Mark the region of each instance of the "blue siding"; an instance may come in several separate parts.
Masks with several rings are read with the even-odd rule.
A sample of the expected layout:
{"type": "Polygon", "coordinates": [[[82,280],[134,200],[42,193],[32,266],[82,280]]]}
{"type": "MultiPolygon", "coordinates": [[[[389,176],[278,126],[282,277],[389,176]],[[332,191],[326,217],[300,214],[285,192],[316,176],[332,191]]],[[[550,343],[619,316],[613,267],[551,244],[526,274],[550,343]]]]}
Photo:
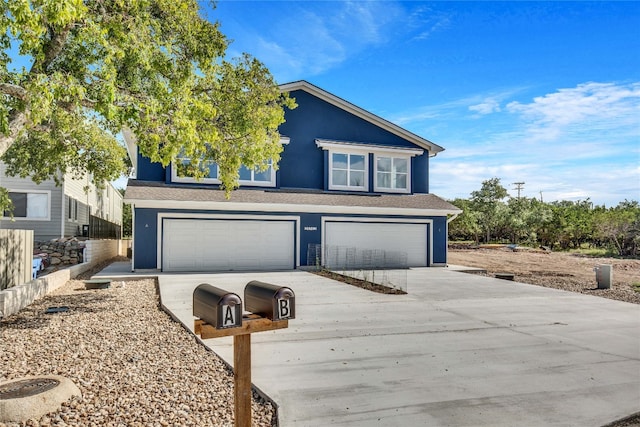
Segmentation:
{"type": "MultiPolygon", "coordinates": [[[[284,212],[276,213],[270,212],[265,215],[274,216],[283,215],[300,217],[300,247],[295,249],[299,250],[300,266],[307,266],[307,253],[309,244],[320,244],[322,240],[322,228],[321,223],[322,217],[380,218],[385,219],[393,218],[400,219],[428,219],[433,220],[433,263],[438,264],[446,263],[447,238],[446,233],[446,217],[418,216],[387,216],[365,215],[329,214],[301,213],[297,212],[284,212]]],[[[157,269],[157,213],[186,213],[182,210],[152,209],[135,208],[134,269],[157,269]]],[[[262,212],[206,211],[187,211],[190,213],[218,214],[257,215],[266,214],[262,212]]]]}
{"type": "MultiPolygon", "coordinates": [[[[356,142],[394,147],[417,148],[414,144],[365,120],[345,111],[302,90],[291,92],[298,105],[297,109],[285,111],[286,122],[279,127],[280,134],[290,137],[290,143],[284,146],[275,183],[278,188],[294,188],[328,190],[328,160],[327,153],[316,145],[316,139],[323,139],[356,142]]],[[[171,182],[170,166],[166,168],[138,154],[137,180],[171,182]]],[[[428,152],[412,159],[412,192],[417,193],[428,193],[428,152]]],[[[369,163],[370,191],[373,191],[373,156],[370,156],[369,163]]]]}
{"type": "Polygon", "coordinates": [[[136,175],[136,179],[140,180],[151,181],[165,181],[165,168],[161,165],[163,164],[151,162],[148,158],[138,154],[138,158],[136,175]]]}
{"type": "Polygon", "coordinates": [[[133,239],[134,243],[134,269],[155,269],[157,266],[157,213],[160,212],[156,209],[135,208],[134,237],[133,239]]]}
{"type": "Polygon", "coordinates": [[[448,237],[446,232],[447,230],[446,217],[432,217],[433,221],[433,264],[443,264],[447,263],[447,255],[448,237]]]}
{"type": "Polygon", "coordinates": [[[309,244],[321,244],[321,233],[322,229],[321,224],[322,215],[318,214],[301,214],[300,249],[300,262],[301,266],[306,266],[308,263],[307,255],[309,244]]]}
{"type": "Polygon", "coordinates": [[[426,151],[423,155],[414,157],[412,159],[412,193],[429,193],[429,159],[428,154],[426,151]]]}
{"type": "MultiPolygon", "coordinates": [[[[343,110],[304,91],[298,90],[291,93],[298,105],[297,109],[285,111],[286,122],[280,126],[280,134],[290,137],[290,143],[285,148],[279,165],[280,169],[279,187],[288,188],[327,189],[326,169],[327,161],[326,153],[316,145],[315,139],[322,139],[357,142],[395,147],[418,148],[414,144],[365,120],[343,110]]],[[[419,176],[414,192],[428,192],[424,180],[428,171],[428,155],[426,151],[413,166],[413,174],[419,176]]],[[[373,179],[373,168],[370,167],[370,179],[373,179]]],[[[369,189],[373,190],[372,181],[369,189]]]]}

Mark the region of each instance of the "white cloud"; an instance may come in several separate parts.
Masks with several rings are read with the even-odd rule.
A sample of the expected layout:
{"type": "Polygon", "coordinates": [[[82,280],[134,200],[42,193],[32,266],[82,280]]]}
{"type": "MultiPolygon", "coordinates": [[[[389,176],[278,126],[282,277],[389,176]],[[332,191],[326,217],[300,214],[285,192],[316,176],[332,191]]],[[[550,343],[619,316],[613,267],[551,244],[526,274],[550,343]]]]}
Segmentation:
{"type": "Polygon", "coordinates": [[[429,38],[433,34],[448,29],[451,25],[451,17],[447,14],[435,11],[431,8],[427,6],[422,6],[415,9],[408,18],[407,26],[411,27],[412,31],[417,31],[417,35],[414,36],[414,40],[424,40],[429,38]]]}
{"type": "Polygon", "coordinates": [[[361,1],[350,2],[302,2],[290,3],[287,15],[278,17],[272,25],[271,30],[252,34],[244,33],[243,42],[248,46],[243,50],[250,50],[252,54],[266,64],[279,81],[286,81],[304,76],[308,78],[335,67],[350,56],[368,48],[386,42],[386,37],[394,32],[388,31],[388,27],[401,26],[404,12],[398,4],[393,2],[361,1]],[[297,19],[289,19],[295,15],[297,19]]]}
{"type": "Polygon", "coordinates": [[[518,102],[512,102],[506,105],[507,111],[518,114],[526,123],[526,129],[533,140],[553,140],[568,134],[584,134],[594,130],[600,133],[606,130],[611,130],[627,134],[638,131],[638,117],[640,117],[640,83],[623,84],[590,82],[578,85],[574,88],[561,89],[556,92],[539,97],[535,97],[531,103],[525,104],[518,102]]]}
{"type": "Polygon", "coordinates": [[[640,168],[633,159],[624,163],[615,158],[580,162],[569,157],[550,161],[542,156],[532,156],[529,160],[525,156],[513,157],[506,151],[500,156],[488,156],[474,155],[464,159],[458,158],[448,159],[445,152],[431,161],[431,174],[432,192],[446,198],[469,198],[471,192],[480,188],[483,181],[496,177],[500,178],[502,184],[512,196],[516,195],[514,182],[525,182],[522,196],[540,198],[547,202],[558,200],[584,200],[588,198],[596,204],[605,204],[613,207],[625,199],[640,200],[640,168]]]}
{"type": "Polygon", "coordinates": [[[342,4],[344,7],[330,19],[327,21],[328,27],[347,40],[351,43],[361,44],[378,43],[385,40],[385,34],[383,29],[397,20],[402,13],[401,9],[393,3],[389,2],[375,2],[349,1],[342,4]]]}
{"type": "Polygon", "coordinates": [[[491,98],[487,98],[484,102],[474,105],[468,107],[470,111],[473,111],[481,115],[485,115],[501,111],[500,104],[496,99],[491,98]]]}
{"type": "Polygon", "coordinates": [[[482,181],[495,177],[501,178],[503,185],[509,189],[509,183],[525,182],[524,196],[539,197],[541,192],[545,201],[591,199],[594,203],[612,206],[625,199],[640,200],[640,83],[585,83],[569,89],[564,89],[532,98],[531,102],[508,102],[506,110],[494,111],[509,98],[490,95],[470,97],[418,111],[411,119],[428,116],[423,112],[428,111],[431,115],[421,122],[410,122],[418,134],[424,135],[445,147],[446,151],[431,161],[433,192],[447,198],[468,197],[471,192],[480,188],[482,181]]]}
{"type": "Polygon", "coordinates": [[[390,118],[393,122],[402,125],[407,125],[413,123],[417,123],[426,120],[436,119],[461,118],[469,111],[473,111],[479,116],[502,111],[501,103],[517,94],[522,92],[528,88],[522,87],[513,87],[488,93],[474,94],[466,97],[435,105],[432,105],[415,108],[409,111],[399,113],[394,117],[390,118]]]}

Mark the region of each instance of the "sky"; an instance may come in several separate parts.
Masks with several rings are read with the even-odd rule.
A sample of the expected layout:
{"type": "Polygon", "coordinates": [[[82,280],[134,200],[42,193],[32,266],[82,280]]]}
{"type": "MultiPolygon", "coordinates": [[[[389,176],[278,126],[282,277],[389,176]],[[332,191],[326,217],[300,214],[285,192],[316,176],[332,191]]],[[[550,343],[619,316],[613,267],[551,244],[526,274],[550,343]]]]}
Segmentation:
{"type": "Polygon", "coordinates": [[[468,198],[483,182],[496,176],[513,197],[518,195],[515,182],[522,182],[520,195],[549,201],[590,199],[595,204],[613,206],[624,200],[640,200],[640,2],[546,2],[296,1],[221,1],[213,9],[201,1],[203,17],[220,23],[222,32],[232,41],[228,49],[229,57],[248,53],[265,63],[279,84],[304,80],[446,148],[430,161],[430,192],[446,199],[468,198]]]}

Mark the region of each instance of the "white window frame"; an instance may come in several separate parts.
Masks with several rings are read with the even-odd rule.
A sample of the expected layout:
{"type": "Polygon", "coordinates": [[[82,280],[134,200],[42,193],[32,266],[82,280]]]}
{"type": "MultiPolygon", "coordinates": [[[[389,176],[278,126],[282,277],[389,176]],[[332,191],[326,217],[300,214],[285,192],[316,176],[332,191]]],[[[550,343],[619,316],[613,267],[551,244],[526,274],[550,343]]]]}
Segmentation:
{"type": "MultiPolygon", "coordinates": [[[[171,182],[184,183],[213,184],[222,184],[218,177],[205,177],[199,180],[192,177],[179,177],[177,174],[176,162],[172,162],[171,167],[171,182]]],[[[254,181],[255,170],[251,170],[251,180],[239,180],[239,185],[242,186],[276,187],[276,171],[271,161],[270,162],[269,162],[271,168],[270,181],[254,181]]],[[[280,136],[280,144],[285,145],[289,144],[291,138],[284,136],[280,136]]],[[[177,158],[178,162],[182,158],[177,158]]],[[[219,168],[217,170],[219,174],[219,168]]]]}
{"type": "Polygon", "coordinates": [[[412,170],[411,165],[411,155],[405,155],[390,153],[374,153],[374,192],[399,193],[411,193],[412,170]],[[391,159],[392,167],[392,171],[389,172],[392,176],[391,182],[393,183],[393,176],[395,172],[393,170],[393,160],[398,159],[407,160],[407,173],[406,188],[381,187],[378,182],[378,158],[387,158],[391,159]]]}
{"type": "Polygon", "coordinates": [[[316,139],[316,145],[320,148],[328,152],[329,159],[328,166],[329,190],[369,191],[369,154],[373,154],[374,167],[373,168],[373,191],[383,193],[400,193],[404,194],[411,193],[412,189],[412,177],[411,158],[415,156],[423,155],[426,150],[403,147],[397,147],[351,142],[316,139]],[[366,160],[365,165],[365,187],[336,186],[332,185],[332,165],[333,161],[332,156],[333,153],[345,154],[350,153],[365,155],[366,160]],[[377,161],[378,157],[407,158],[407,189],[402,189],[385,188],[377,186],[377,161]]]}
{"type": "Polygon", "coordinates": [[[181,161],[182,158],[177,158],[176,161],[172,162],[171,166],[171,181],[174,182],[185,183],[216,184],[220,184],[220,181],[217,176],[215,177],[205,177],[199,180],[192,177],[182,177],[178,176],[177,171],[177,162],[181,161]]]}
{"type": "Polygon", "coordinates": [[[240,186],[245,185],[252,186],[275,187],[276,181],[276,172],[273,166],[272,161],[269,161],[270,173],[270,177],[269,181],[256,181],[255,178],[256,168],[251,170],[251,180],[239,180],[240,186]]]}
{"type": "MultiPolygon", "coordinates": [[[[9,193],[15,193],[36,194],[45,194],[47,197],[47,202],[46,209],[47,213],[46,217],[20,217],[14,216],[13,218],[9,217],[4,217],[4,212],[2,218],[2,219],[18,221],[51,221],[51,191],[47,190],[46,191],[40,190],[11,189],[7,189],[9,193]]],[[[28,211],[28,205],[27,208],[28,211]]]]}
{"type": "Polygon", "coordinates": [[[329,190],[336,190],[359,191],[369,191],[369,154],[367,151],[338,149],[336,150],[329,150],[328,154],[329,156],[329,172],[328,176],[329,182],[329,190]],[[350,180],[350,174],[349,161],[351,155],[364,156],[364,181],[362,186],[340,185],[333,184],[333,154],[347,155],[347,184],[350,180]]]}
{"type": "MultiPolygon", "coordinates": [[[[181,177],[177,175],[177,169],[172,162],[172,174],[171,178],[172,182],[187,183],[212,184],[222,184],[218,177],[205,177],[199,180],[192,177],[181,177]]],[[[251,171],[251,180],[239,180],[240,186],[252,186],[275,187],[276,183],[276,172],[271,162],[269,162],[271,168],[270,179],[269,181],[254,181],[255,169],[251,171]]],[[[219,173],[219,168],[216,168],[217,172],[219,173]]]]}

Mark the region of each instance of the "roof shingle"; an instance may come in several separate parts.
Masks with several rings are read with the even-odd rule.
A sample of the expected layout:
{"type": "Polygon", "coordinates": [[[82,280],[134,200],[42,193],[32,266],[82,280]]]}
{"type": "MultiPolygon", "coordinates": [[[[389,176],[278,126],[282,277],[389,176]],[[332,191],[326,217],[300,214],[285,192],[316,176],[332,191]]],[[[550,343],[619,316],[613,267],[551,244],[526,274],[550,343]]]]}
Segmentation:
{"type": "Polygon", "coordinates": [[[125,194],[125,202],[140,204],[150,201],[163,202],[200,202],[204,204],[212,204],[211,209],[214,205],[237,204],[301,205],[314,206],[380,208],[406,210],[417,210],[438,211],[441,215],[446,213],[453,214],[461,212],[457,207],[435,195],[431,194],[398,195],[392,194],[343,193],[331,191],[318,191],[299,189],[239,189],[232,192],[230,198],[226,200],[224,191],[214,187],[168,184],[162,182],[142,181],[130,179],[125,194]]]}

